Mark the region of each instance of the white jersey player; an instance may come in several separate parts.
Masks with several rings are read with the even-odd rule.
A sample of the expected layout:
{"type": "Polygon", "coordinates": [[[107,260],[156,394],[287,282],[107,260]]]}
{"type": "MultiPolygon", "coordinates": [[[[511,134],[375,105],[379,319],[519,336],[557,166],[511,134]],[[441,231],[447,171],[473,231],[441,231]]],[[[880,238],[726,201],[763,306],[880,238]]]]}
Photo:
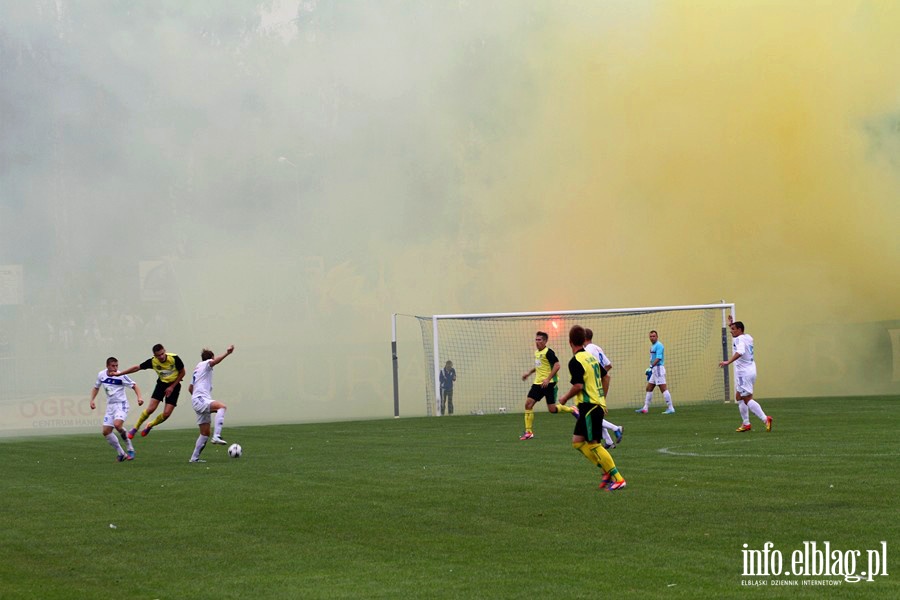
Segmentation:
{"type": "Polygon", "coordinates": [[[729,364],[734,364],[736,399],[742,419],[742,425],[735,431],[742,432],[751,431],[749,415],[750,411],[764,422],[767,431],[771,431],[772,425],[772,417],[766,415],[760,405],[752,398],[757,374],[754,352],[754,341],[752,337],[744,332],[744,324],[740,321],[735,322],[730,315],[728,321],[733,339],[733,355],[729,360],[720,362],[719,366],[726,369],[729,364]]]}
{"type": "MultiPolygon", "coordinates": [[[[604,397],[608,396],[610,377],[609,372],[612,368],[612,363],[601,347],[593,343],[593,331],[587,327],[585,331],[586,343],[585,350],[595,357],[601,366],[601,383],[604,397]]],[[[621,443],[623,431],[622,427],[604,419],[602,424],[603,428],[602,434],[604,438],[605,446],[607,450],[611,449],[616,447],[617,443],[621,443]],[[612,431],[616,435],[616,440],[614,443],[608,431],[612,431]]]]}
{"type": "Polygon", "coordinates": [[[135,454],[134,447],[124,428],[124,422],[128,416],[129,404],[126,396],[125,387],[132,388],[136,394],[139,407],[143,402],[140,390],[134,381],[126,375],[114,376],[118,369],[118,360],[114,357],[109,357],[106,362],[106,369],[99,372],[95,383],[91,391],[90,406],[93,411],[96,407],[95,399],[100,388],[104,388],[107,398],[107,409],[102,422],[102,434],[109,444],[117,452],[117,460],[121,462],[134,459],[135,454]],[[126,449],[123,449],[113,430],[114,428],[126,444],[126,449]]]}
{"type": "Polygon", "coordinates": [[[211,440],[213,444],[224,445],[228,443],[221,437],[225,414],[227,409],[225,404],[211,398],[212,386],[213,367],[234,351],[234,346],[230,345],[224,354],[217,356],[209,349],[203,349],[201,353],[201,361],[194,370],[192,380],[189,389],[191,396],[192,406],[196,414],[200,434],[196,442],[194,451],[189,462],[206,462],[200,459],[200,455],[210,437],[210,425],[212,412],[216,413],[214,434],[211,440]]]}

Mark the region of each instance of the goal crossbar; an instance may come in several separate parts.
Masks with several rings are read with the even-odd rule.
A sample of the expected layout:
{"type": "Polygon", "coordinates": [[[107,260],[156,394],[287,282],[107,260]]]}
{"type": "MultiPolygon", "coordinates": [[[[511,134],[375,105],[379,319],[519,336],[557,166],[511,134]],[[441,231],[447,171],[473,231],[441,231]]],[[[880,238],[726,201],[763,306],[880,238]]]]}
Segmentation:
{"type": "Polygon", "coordinates": [[[550,311],[522,312],[456,314],[434,315],[431,319],[467,319],[515,317],[527,317],[583,315],[598,314],[629,313],[636,313],[663,312],[685,310],[720,309],[731,309],[733,314],[735,305],[731,303],[720,303],[718,304],[684,305],[676,306],[649,307],[627,308],[550,311]]]}

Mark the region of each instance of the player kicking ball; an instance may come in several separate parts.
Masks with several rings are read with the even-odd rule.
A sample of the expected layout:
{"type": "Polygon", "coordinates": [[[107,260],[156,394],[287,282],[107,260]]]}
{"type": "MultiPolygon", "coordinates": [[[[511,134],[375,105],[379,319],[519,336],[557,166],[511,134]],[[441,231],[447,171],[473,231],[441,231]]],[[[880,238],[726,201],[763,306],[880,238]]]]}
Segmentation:
{"type": "Polygon", "coordinates": [[[211,398],[213,368],[234,351],[234,345],[229,345],[224,354],[217,356],[210,350],[204,348],[201,353],[201,361],[195,368],[189,388],[191,395],[192,405],[197,417],[197,422],[200,432],[196,442],[194,451],[189,462],[194,463],[206,462],[199,457],[210,438],[210,425],[212,412],[216,414],[212,444],[224,445],[228,444],[221,436],[225,415],[227,408],[225,404],[211,398]]]}

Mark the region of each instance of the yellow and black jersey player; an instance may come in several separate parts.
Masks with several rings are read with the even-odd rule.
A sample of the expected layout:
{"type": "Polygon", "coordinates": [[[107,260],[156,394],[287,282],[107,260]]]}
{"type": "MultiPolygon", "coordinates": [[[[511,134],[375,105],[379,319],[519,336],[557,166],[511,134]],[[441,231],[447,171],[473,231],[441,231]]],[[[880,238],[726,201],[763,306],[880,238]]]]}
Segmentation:
{"type": "Polygon", "coordinates": [[[161,401],[165,403],[163,412],[159,415],[141,431],[141,436],[146,436],[152,428],[160,424],[169,418],[177,405],[182,380],[185,375],[185,369],[183,361],[177,354],[167,353],[162,344],[157,344],[152,347],[153,357],[139,364],[117,373],[116,376],[126,375],[140,370],[153,369],[157,374],[158,379],[147,408],[143,410],[135,425],[127,434],[128,438],[133,439],[138,430],[156,409],[161,401]]]}
{"type": "MultiPolygon", "coordinates": [[[[525,424],[525,430],[519,440],[533,439],[534,403],[544,399],[549,413],[557,413],[560,407],[557,406],[557,391],[558,373],[560,366],[558,358],[554,351],[547,346],[549,335],[542,331],[537,331],[535,337],[534,366],[522,375],[522,381],[526,380],[531,374],[535,374],[534,381],[526,397],[524,418],[525,424]]],[[[564,412],[575,412],[571,407],[561,407],[564,412]]]]}
{"type": "Polygon", "coordinates": [[[578,408],[579,415],[573,432],[572,446],[604,472],[599,488],[611,491],[619,490],[625,487],[626,483],[616,466],[614,459],[601,443],[602,436],[603,420],[606,413],[606,405],[601,380],[601,368],[596,358],[585,350],[586,335],[583,327],[576,325],[569,331],[569,343],[574,355],[568,364],[571,377],[572,388],[559,399],[561,405],[565,405],[568,400],[574,398],[578,408]]]}

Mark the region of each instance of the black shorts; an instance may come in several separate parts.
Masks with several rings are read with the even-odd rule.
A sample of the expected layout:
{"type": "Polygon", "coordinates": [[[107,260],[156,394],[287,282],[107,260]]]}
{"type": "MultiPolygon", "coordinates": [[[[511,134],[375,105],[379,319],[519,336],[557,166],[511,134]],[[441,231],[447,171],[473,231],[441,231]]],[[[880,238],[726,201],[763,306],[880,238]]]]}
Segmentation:
{"type": "Polygon", "coordinates": [[[527,397],[536,401],[546,399],[546,404],[551,405],[556,404],[557,396],[557,387],[555,383],[549,383],[546,387],[536,384],[532,385],[528,393],[527,397]]]}
{"type": "Polygon", "coordinates": [[[151,396],[151,398],[164,402],[173,406],[177,406],[177,403],[181,387],[180,383],[176,385],[171,395],[167,399],[165,396],[165,391],[172,383],[166,383],[158,380],[151,396]]]}
{"type": "Polygon", "coordinates": [[[573,435],[584,437],[588,441],[598,441],[602,440],[602,423],[606,413],[599,404],[587,403],[578,403],[579,417],[574,427],[573,435]]]}

